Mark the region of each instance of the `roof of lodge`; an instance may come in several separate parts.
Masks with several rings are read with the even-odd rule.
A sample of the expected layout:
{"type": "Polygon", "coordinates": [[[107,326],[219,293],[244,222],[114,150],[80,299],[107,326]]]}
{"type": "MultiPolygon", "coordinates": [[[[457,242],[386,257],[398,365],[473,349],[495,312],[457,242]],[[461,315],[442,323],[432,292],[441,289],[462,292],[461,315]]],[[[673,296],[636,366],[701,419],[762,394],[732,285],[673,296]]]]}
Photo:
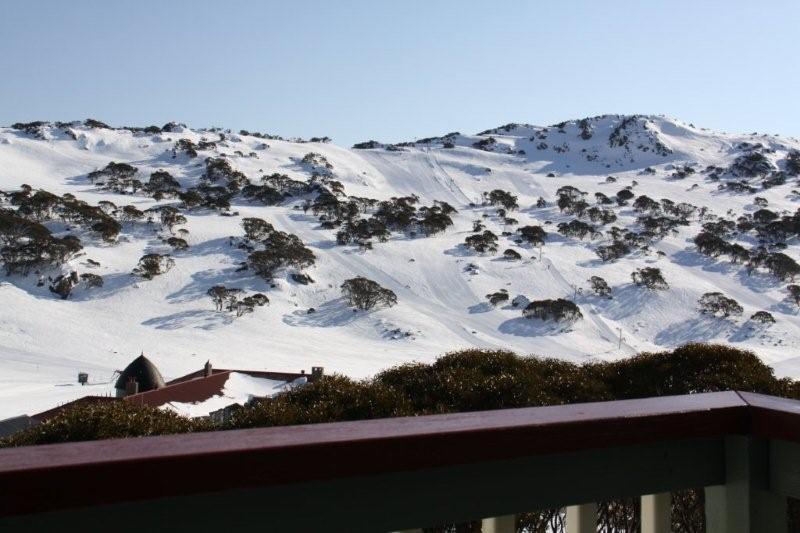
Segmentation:
{"type": "Polygon", "coordinates": [[[252,377],[289,382],[305,376],[309,382],[317,379],[311,374],[302,372],[298,373],[228,369],[212,369],[212,376],[205,376],[205,368],[195,371],[165,383],[154,364],[142,355],[129,364],[120,376],[115,386],[124,388],[128,375],[135,375],[140,385],[139,393],[119,398],[111,396],[86,396],[42,412],[30,415],[30,419],[35,423],[43,422],[55,416],[68,407],[115,401],[126,401],[139,405],[158,407],[171,402],[192,403],[201,402],[221,394],[229,377],[233,373],[245,374],[252,377]],[[145,377],[149,383],[161,381],[161,387],[142,390],[142,384],[137,375],[127,372],[132,367],[145,370],[145,377]],[[155,371],[155,376],[152,375],[151,368],[155,371]]]}
{"type": "Polygon", "coordinates": [[[127,401],[141,405],[147,405],[155,407],[171,402],[194,403],[203,401],[221,393],[231,374],[236,373],[245,374],[252,377],[280,381],[290,382],[304,377],[313,382],[312,375],[303,373],[297,373],[222,369],[212,369],[212,376],[205,376],[203,369],[170,381],[162,388],[139,393],[123,398],[127,401]]]}

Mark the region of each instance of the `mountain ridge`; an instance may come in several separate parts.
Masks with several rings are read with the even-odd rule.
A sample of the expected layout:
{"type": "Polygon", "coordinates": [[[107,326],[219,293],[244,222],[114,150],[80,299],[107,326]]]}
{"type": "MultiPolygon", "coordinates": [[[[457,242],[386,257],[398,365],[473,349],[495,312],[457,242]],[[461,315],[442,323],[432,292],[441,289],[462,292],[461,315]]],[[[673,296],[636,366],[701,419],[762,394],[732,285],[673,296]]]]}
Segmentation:
{"type": "Polygon", "coordinates": [[[207,359],[225,367],[288,370],[318,366],[360,377],[394,364],[431,358],[450,349],[477,346],[564,357],[576,361],[621,357],[695,340],[721,342],[755,350],[782,375],[800,375],[800,361],[790,355],[800,343],[800,321],[785,279],[775,276],[777,256],[798,257],[793,215],[797,209],[797,140],[767,135],[725,134],[654,115],[604,115],[543,127],[512,123],[471,135],[456,133],[404,143],[341,148],[321,138],[300,142],[254,132],[189,128],[176,122],[152,128],[110,128],[98,121],[16,124],[0,131],[0,209],[40,222],[55,238],[78,237],[82,250],[59,264],[38,266],[26,276],[15,272],[0,281],[0,396],[12,415],[22,403],[52,404],[83,392],[66,386],[82,370],[102,381],[143,349],[169,378],[197,368],[207,359]],[[278,232],[296,236],[315,257],[314,265],[279,267],[270,281],[256,274],[249,255],[268,245],[244,237],[242,219],[262,218],[278,232]],[[395,292],[398,303],[393,307],[353,312],[338,287],[354,276],[364,276],[395,292]],[[216,310],[206,291],[217,284],[268,297],[270,304],[243,314],[216,310]],[[563,299],[575,302],[583,318],[570,323],[524,318],[517,296],[528,302],[563,299]],[[699,297],[716,291],[734,299],[744,310],[740,317],[699,313],[699,297]],[[727,246],[738,244],[749,253],[747,261],[734,262],[728,247],[701,254],[694,239],[709,226],[727,246]],[[131,273],[148,253],[168,256],[174,265],[149,279],[131,273]],[[643,268],[659,268],[669,288],[653,291],[634,284],[631,275],[643,268]],[[101,288],[80,277],[64,301],[49,288],[60,274],[66,287],[71,272],[100,276],[101,288]],[[485,231],[495,235],[497,252],[478,253],[466,240],[485,231]],[[28,212],[37,190],[57,196],[49,212],[28,212]],[[540,249],[518,229],[536,225],[547,233],[540,249]],[[608,262],[597,255],[619,241],[630,251],[608,262]],[[589,281],[595,275],[608,283],[612,298],[599,296],[589,281]],[[363,224],[389,221],[387,242],[363,224]],[[444,229],[433,225],[445,204],[455,209],[444,229]],[[75,214],[82,203],[98,210],[88,224],[75,214]],[[771,314],[775,324],[755,324],[749,317],[762,310],[771,314]],[[392,218],[409,209],[414,222],[403,226],[392,218]],[[695,208],[688,216],[679,211],[685,204],[695,208]],[[351,240],[338,244],[343,229],[351,240]],[[634,196],[621,202],[623,189],[634,196]],[[106,233],[92,227],[104,221],[106,233]]]}

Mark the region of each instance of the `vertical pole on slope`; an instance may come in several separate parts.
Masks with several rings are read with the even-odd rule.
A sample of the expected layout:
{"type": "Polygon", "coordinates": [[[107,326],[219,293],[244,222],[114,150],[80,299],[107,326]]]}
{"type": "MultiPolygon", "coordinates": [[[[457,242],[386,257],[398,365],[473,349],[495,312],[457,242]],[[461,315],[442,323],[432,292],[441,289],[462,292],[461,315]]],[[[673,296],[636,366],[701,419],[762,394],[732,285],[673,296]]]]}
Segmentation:
{"type": "Polygon", "coordinates": [[[595,503],[567,506],[566,515],[566,533],[596,533],[597,529],[597,507],[595,503]]]}
{"type": "Polygon", "coordinates": [[[505,516],[486,518],[482,520],[481,529],[482,533],[516,533],[516,515],[505,515],[505,516]]]}
{"type": "Polygon", "coordinates": [[[672,500],[670,492],[661,493],[641,496],[641,533],[670,533],[671,529],[671,512],[672,500]]]}
{"type": "Polygon", "coordinates": [[[618,351],[619,349],[620,351],[623,338],[622,332],[622,328],[619,328],[618,326],[619,337],[618,346],[618,351]]]}

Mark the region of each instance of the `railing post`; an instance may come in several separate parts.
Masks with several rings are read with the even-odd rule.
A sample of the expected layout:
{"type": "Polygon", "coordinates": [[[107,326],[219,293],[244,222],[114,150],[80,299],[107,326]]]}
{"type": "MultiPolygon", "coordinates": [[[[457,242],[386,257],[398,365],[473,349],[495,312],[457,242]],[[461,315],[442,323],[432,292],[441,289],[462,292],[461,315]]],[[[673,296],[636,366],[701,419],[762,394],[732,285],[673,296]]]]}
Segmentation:
{"type": "Polygon", "coordinates": [[[669,492],[641,496],[641,533],[670,533],[671,529],[671,514],[672,498],[670,492],[669,492]]]}
{"type": "Polygon", "coordinates": [[[767,440],[745,436],[727,436],[725,441],[726,485],[706,487],[705,492],[706,533],[745,533],[758,532],[785,533],[788,528],[786,497],[769,491],[769,444],[767,440]]]}
{"type": "Polygon", "coordinates": [[[596,533],[597,529],[597,505],[594,503],[568,506],[566,510],[566,533],[596,533]]]}
{"type": "Polygon", "coordinates": [[[482,519],[482,533],[516,533],[516,515],[504,515],[506,516],[488,518],[482,519]]]}

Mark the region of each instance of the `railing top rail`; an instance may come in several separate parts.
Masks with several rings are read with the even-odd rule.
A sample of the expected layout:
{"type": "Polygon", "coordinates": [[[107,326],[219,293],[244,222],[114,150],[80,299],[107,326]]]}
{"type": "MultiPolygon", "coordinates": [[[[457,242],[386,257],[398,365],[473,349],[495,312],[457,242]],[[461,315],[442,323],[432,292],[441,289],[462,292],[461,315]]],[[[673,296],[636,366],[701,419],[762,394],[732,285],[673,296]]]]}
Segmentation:
{"type": "MultiPolygon", "coordinates": [[[[737,392],[722,392],[625,400],[471,412],[264,428],[156,436],[150,437],[79,442],[0,449],[0,475],[7,472],[46,468],[71,467],[96,463],[183,457],[195,455],[224,454],[255,450],[265,451],[293,447],[337,445],[366,441],[388,441],[400,439],[464,438],[469,435],[481,436],[506,432],[549,432],[555,430],[569,437],[593,437],[582,447],[597,447],[596,424],[614,422],[617,428],[627,425],[634,426],[645,422],[697,414],[711,417],[715,411],[747,406],[737,392]]],[[[677,438],[706,435],[705,429],[683,425],[665,427],[658,437],[668,436],[672,431],[677,438]]],[[[605,445],[619,444],[611,440],[626,440],[625,435],[617,434],[606,438],[605,445]]],[[[526,448],[531,453],[543,452],[540,446],[526,448]]],[[[563,452],[564,446],[560,444],[557,449],[563,452]]],[[[646,435],[637,437],[649,440],[646,435]]]]}
{"type": "Polygon", "coordinates": [[[643,443],[749,433],[753,425],[750,401],[761,411],[800,421],[800,402],[729,392],[720,392],[680,396],[376,420],[214,432],[11,448],[0,451],[0,493],[7,495],[0,502],[0,516],[68,507],[253,487],[398,472],[532,456],[643,443]],[[30,497],[41,487],[63,487],[62,494],[44,499],[30,497]],[[169,483],[152,483],[154,478],[169,479],[169,483]],[[114,491],[91,488],[115,486],[114,491]]]}

